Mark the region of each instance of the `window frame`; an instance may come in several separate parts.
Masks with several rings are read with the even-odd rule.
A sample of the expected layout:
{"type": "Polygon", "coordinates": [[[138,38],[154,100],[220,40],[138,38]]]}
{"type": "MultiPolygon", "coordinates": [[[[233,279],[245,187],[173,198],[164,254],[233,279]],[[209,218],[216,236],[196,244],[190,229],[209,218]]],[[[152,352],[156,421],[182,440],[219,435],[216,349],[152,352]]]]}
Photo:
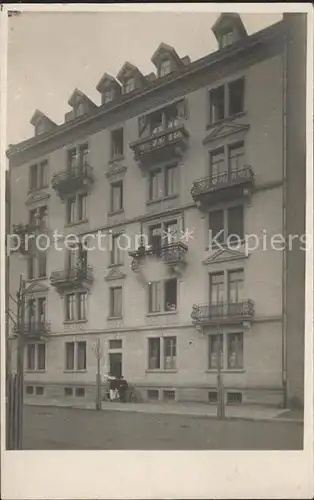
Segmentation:
{"type": "Polygon", "coordinates": [[[88,291],[84,290],[73,292],[68,292],[64,294],[64,323],[68,323],[87,322],[88,320],[88,291]],[[84,305],[83,310],[84,314],[82,314],[81,307],[83,301],[84,305]],[[72,311],[73,318],[70,318],[71,314],[68,313],[72,311]],[[84,296],[84,300],[82,301],[82,296],[84,296]]]}
{"type": "Polygon", "coordinates": [[[123,286],[121,285],[115,285],[117,286],[113,286],[109,287],[109,319],[113,319],[117,318],[121,319],[123,316],[123,286]],[[116,290],[120,290],[120,303],[121,301],[120,308],[120,314],[114,314],[116,313],[115,308],[115,297],[114,295],[116,290]]]}
{"type": "Polygon", "coordinates": [[[147,367],[146,371],[161,372],[173,372],[177,371],[178,355],[178,337],[174,335],[158,336],[157,334],[156,336],[152,335],[152,336],[147,337],[147,367]],[[171,356],[172,360],[172,366],[168,367],[166,360],[166,344],[169,340],[174,342],[174,348],[175,354],[171,356]],[[153,343],[156,343],[158,352],[156,357],[152,357],[151,355],[153,351],[151,347],[153,343]],[[152,363],[152,359],[156,359],[156,363],[152,363]]]}
{"type": "Polygon", "coordinates": [[[123,204],[124,206],[123,200],[124,195],[123,188],[123,181],[121,178],[120,180],[111,182],[110,185],[110,213],[112,214],[120,212],[124,210],[123,204]],[[115,207],[115,190],[119,190],[118,191],[117,197],[119,198],[118,208],[115,207]]]}
{"type": "Polygon", "coordinates": [[[170,314],[177,313],[179,308],[179,293],[178,278],[167,278],[165,279],[152,281],[148,283],[148,290],[147,297],[148,295],[147,312],[147,316],[153,315],[166,314],[170,314]],[[175,309],[166,309],[166,284],[171,281],[176,281],[176,302],[175,309]],[[153,287],[157,288],[156,292],[157,296],[156,300],[159,305],[159,310],[151,310],[152,306],[152,298],[153,300],[152,294],[154,289],[153,287]],[[159,292],[159,298],[157,297],[159,292]]]}
{"type": "Polygon", "coordinates": [[[245,112],[246,108],[246,101],[245,97],[246,91],[246,76],[242,75],[235,78],[224,83],[207,89],[208,94],[209,108],[209,126],[217,124],[226,120],[231,119],[245,112]],[[242,110],[230,115],[230,86],[236,82],[242,80],[243,82],[242,108],[242,110]],[[224,96],[223,101],[224,110],[223,117],[224,118],[214,119],[213,115],[212,100],[212,94],[219,89],[223,89],[224,96]]]}
{"type": "Polygon", "coordinates": [[[48,159],[43,159],[34,164],[29,165],[29,192],[35,191],[49,187],[49,164],[48,159]],[[33,170],[36,174],[31,174],[33,170]],[[33,180],[34,182],[35,185],[33,187],[33,180]]]}
{"type": "Polygon", "coordinates": [[[220,368],[222,372],[245,372],[245,331],[238,329],[230,331],[216,332],[217,333],[208,334],[207,355],[207,371],[212,372],[218,372],[219,368],[218,367],[211,367],[210,359],[211,347],[210,345],[213,338],[219,335],[222,340],[222,356],[221,354],[222,363],[220,368]],[[241,361],[240,366],[234,367],[230,367],[229,356],[229,346],[230,342],[229,341],[230,337],[235,335],[241,338],[240,343],[240,359],[241,361]]]}
{"type": "Polygon", "coordinates": [[[88,363],[87,359],[88,355],[87,342],[86,340],[81,340],[79,341],[75,340],[73,341],[65,341],[64,346],[64,371],[67,372],[86,372],[88,363]],[[78,368],[78,344],[85,345],[85,353],[84,362],[85,360],[84,368],[78,368]],[[72,344],[73,348],[73,368],[67,368],[67,346],[72,344]]]}
{"type": "Polygon", "coordinates": [[[47,363],[47,347],[46,343],[42,342],[32,342],[26,344],[25,355],[25,361],[26,371],[29,372],[44,372],[46,371],[47,363]],[[44,348],[43,362],[44,368],[39,368],[40,364],[41,366],[40,359],[40,351],[38,347],[40,345],[44,347],[44,348]],[[33,348],[33,366],[32,368],[29,364],[29,352],[30,348],[33,348]]]}
{"type": "MultiPolygon", "coordinates": [[[[234,247],[240,242],[242,243],[244,241],[245,231],[245,222],[246,216],[245,205],[242,203],[237,203],[221,208],[212,209],[208,211],[207,223],[209,234],[211,230],[211,217],[214,217],[210,214],[221,213],[222,211],[223,217],[223,233],[220,234],[220,236],[215,238],[215,234],[211,234],[212,238],[218,241],[219,245],[224,246],[228,243],[232,248],[233,239],[229,238],[234,233],[230,233],[229,229],[230,227],[230,219],[229,214],[231,210],[242,208],[242,218],[241,222],[242,230],[242,234],[236,239],[234,239],[234,247]]],[[[218,246],[215,241],[209,242],[207,249],[217,250],[218,246]]],[[[218,235],[220,231],[218,231],[217,235],[218,235]]]]}

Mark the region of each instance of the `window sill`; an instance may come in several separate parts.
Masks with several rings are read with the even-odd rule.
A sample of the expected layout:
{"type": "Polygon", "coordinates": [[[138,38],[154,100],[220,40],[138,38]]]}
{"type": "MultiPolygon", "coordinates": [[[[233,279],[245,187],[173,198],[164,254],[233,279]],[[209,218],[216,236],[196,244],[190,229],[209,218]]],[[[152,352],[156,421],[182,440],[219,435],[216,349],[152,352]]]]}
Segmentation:
{"type": "Polygon", "coordinates": [[[40,277],[28,279],[26,280],[28,284],[29,283],[33,283],[39,281],[47,280],[48,278],[48,276],[43,276],[45,277],[40,277]]]}
{"type": "Polygon", "coordinates": [[[175,194],[166,196],[156,199],[152,200],[148,200],[146,201],[146,205],[151,205],[156,203],[160,203],[161,202],[166,201],[177,198],[178,196],[178,194],[175,194]]]}
{"type": "Polygon", "coordinates": [[[46,369],[41,370],[37,369],[27,369],[26,368],[25,373],[45,373],[46,371],[46,369]]]}
{"type": "Polygon", "coordinates": [[[49,187],[48,183],[47,185],[46,185],[39,187],[31,189],[28,190],[27,194],[33,194],[39,192],[44,189],[48,189],[49,187]]]}
{"type": "Polygon", "coordinates": [[[178,314],[178,311],[176,310],[174,311],[169,311],[153,312],[147,313],[146,317],[158,316],[167,315],[171,315],[178,314]]]}
{"type": "Polygon", "coordinates": [[[208,130],[216,126],[220,125],[224,123],[229,122],[237,118],[239,118],[246,115],[246,114],[245,110],[234,115],[226,117],[224,119],[217,121],[213,123],[207,124],[206,129],[207,130],[208,130]]]}
{"type": "Polygon", "coordinates": [[[108,212],[108,216],[113,216],[124,213],[124,209],[118,209],[120,210],[112,211],[108,212]]]}
{"type": "Polygon", "coordinates": [[[78,320],[66,320],[62,323],[66,325],[68,324],[83,323],[87,323],[88,320],[86,319],[82,319],[78,320]]]}
{"type": "Polygon", "coordinates": [[[175,369],[148,369],[144,371],[147,373],[175,373],[179,370],[175,369]]]}
{"type": "Polygon", "coordinates": [[[225,241],[215,245],[215,244],[211,246],[207,246],[205,249],[205,251],[215,251],[220,249],[221,248],[225,249],[229,249],[237,251],[238,249],[238,245],[242,246],[243,244],[244,246],[245,241],[243,238],[236,243],[233,245],[234,244],[229,244],[225,241]]]}
{"type": "Polygon", "coordinates": [[[114,264],[110,264],[106,267],[111,268],[116,268],[120,267],[124,265],[124,263],[118,263],[114,264]]]}
{"type": "Polygon", "coordinates": [[[110,164],[115,163],[113,162],[124,160],[124,154],[120,154],[122,155],[117,155],[111,158],[109,161],[110,164]]]}
{"type": "Polygon", "coordinates": [[[106,320],[120,320],[124,318],[121,316],[110,316],[106,318],[108,319],[106,320]]]}
{"type": "Polygon", "coordinates": [[[68,223],[63,227],[67,228],[70,228],[81,224],[89,222],[88,221],[88,219],[84,219],[74,222],[68,223]]]}
{"type": "MultiPolygon", "coordinates": [[[[222,368],[221,373],[245,373],[245,369],[223,369],[222,368]]],[[[218,370],[216,369],[209,369],[204,371],[207,373],[213,373],[217,374],[218,372],[218,370]]]]}
{"type": "Polygon", "coordinates": [[[63,373],[87,373],[87,369],[82,369],[84,370],[63,370],[63,373]]]}

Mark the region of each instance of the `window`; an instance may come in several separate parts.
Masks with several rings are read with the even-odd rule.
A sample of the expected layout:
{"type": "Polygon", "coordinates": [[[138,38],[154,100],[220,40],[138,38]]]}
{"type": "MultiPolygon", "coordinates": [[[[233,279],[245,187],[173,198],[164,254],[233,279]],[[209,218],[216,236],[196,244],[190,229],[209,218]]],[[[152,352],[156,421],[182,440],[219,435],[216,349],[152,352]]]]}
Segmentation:
{"type": "Polygon", "coordinates": [[[43,324],[46,320],[46,298],[39,298],[37,303],[38,305],[38,318],[39,322],[43,324]]]}
{"type": "Polygon", "coordinates": [[[160,338],[151,338],[148,340],[149,350],[149,369],[160,369],[160,338]]]}
{"type": "Polygon", "coordinates": [[[68,170],[70,173],[73,172],[76,166],[76,159],[77,155],[76,148],[74,148],[68,151],[68,170]]]}
{"type": "Polygon", "coordinates": [[[233,81],[209,91],[210,107],[210,123],[215,123],[224,119],[235,115],[244,111],[244,77],[233,81]]]}
{"type": "Polygon", "coordinates": [[[46,320],[46,300],[45,296],[37,299],[28,299],[26,307],[26,321],[28,325],[33,325],[37,322],[41,324],[44,324],[46,320]]]}
{"type": "Polygon", "coordinates": [[[228,359],[227,363],[228,369],[243,369],[243,332],[240,333],[232,333],[228,334],[227,341],[227,353],[228,359]]]}
{"type": "Polygon", "coordinates": [[[220,273],[214,273],[210,275],[210,304],[213,305],[217,305],[223,303],[224,301],[225,296],[224,291],[224,273],[222,272],[220,273]]]}
{"type": "Polygon", "coordinates": [[[244,165],[244,144],[245,143],[241,142],[236,144],[228,146],[228,165],[230,173],[238,171],[242,169],[244,165]]]}
{"type": "Polygon", "coordinates": [[[178,241],[178,225],[176,220],[174,221],[170,221],[164,224],[164,238],[165,244],[169,244],[169,245],[178,241]]]}
{"type": "Polygon", "coordinates": [[[43,206],[39,208],[36,215],[37,219],[37,226],[42,230],[47,228],[48,211],[48,207],[47,206],[43,206]]]}
{"type": "Polygon", "coordinates": [[[123,128],[118,129],[114,130],[111,133],[111,156],[112,158],[119,157],[123,156],[124,147],[123,146],[124,139],[123,138],[124,134],[123,133],[123,128]]]}
{"type": "Polygon", "coordinates": [[[75,222],[75,207],[76,197],[67,199],[67,223],[70,224],[75,222]]]}
{"type": "Polygon", "coordinates": [[[151,389],[147,390],[147,399],[154,400],[158,400],[159,398],[159,390],[157,389],[151,389]]]}
{"type": "Polygon", "coordinates": [[[86,341],[82,341],[78,342],[65,342],[65,369],[72,371],[74,370],[79,371],[86,370],[87,362],[86,345],[86,341]]]}
{"type": "Polygon", "coordinates": [[[81,100],[80,102],[78,102],[74,109],[75,117],[78,117],[84,114],[84,104],[81,100]]]}
{"type": "Polygon", "coordinates": [[[113,100],[113,92],[112,90],[108,90],[104,92],[103,97],[103,104],[106,103],[112,102],[113,100]]]}
{"type": "Polygon", "coordinates": [[[26,387],[26,394],[28,395],[32,395],[34,392],[34,386],[28,385],[26,387]]]}
{"type": "Polygon", "coordinates": [[[169,129],[177,127],[179,124],[179,114],[178,105],[176,104],[170,106],[165,109],[165,120],[166,128],[169,129]]]}
{"type": "MultiPolygon", "coordinates": [[[[87,194],[85,193],[81,194],[79,194],[77,199],[78,203],[78,219],[79,221],[86,220],[87,218],[87,194]]],[[[71,213],[71,216],[73,216],[73,213],[71,213]]],[[[75,208],[75,203],[74,206],[75,208]]]]}
{"type": "Polygon", "coordinates": [[[36,279],[35,278],[35,261],[34,257],[29,257],[27,260],[27,272],[28,280],[36,279]]]}
{"type": "Polygon", "coordinates": [[[134,89],[135,91],[135,81],[133,77],[126,79],[124,83],[124,93],[126,94],[132,92],[134,89]]]}
{"type": "Polygon", "coordinates": [[[87,319],[87,292],[80,292],[76,293],[68,294],[65,296],[66,310],[66,321],[78,321],[87,319]]]}
{"type": "Polygon", "coordinates": [[[234,39],[234,34],[233,30],[229,30],[231,31],[227,31],[224,33],[222,33],[220,41],[220,48],[223,48],[232,44],[234,39]]]}
{"type": "Polygon", "coordinates": [[[219,174],[226,172],[225,156],[224,149],[225,148],[219,148],[219,149],[211,152],[210,155],[210,169],[212,180],[212,184],[216,184],[216,182],[219,182],[219,174]]]}
{"type": "Polygon", "coordinates": [[[176,365],[176,337],[168,337],[164,338],[164,369],[175,369],[176,365]]]}
{"type": "Polygon", "coordinates": [[[48,186],[48,160],[44,160],[39,163],[40,164],[35,164],[30,166],[29,175],[29,189],[31,190],[43,188],[48,186]]]}
{"type": "Polygon", "coordinates": [[[208,397],[209,403],[217,403],[217,391],[211,391],[208,393],[208,397]]]}
{"type": "Polygon", "coordinates": [[[214,123],[224,119],[225,117],[225,95],[224,86],[221,86],[217,88],[210,91],[210,119],[211,123],[214,123]]]}
{"type": "Polygon", "coordinates": [[[238,392],[227,392],[227,404],[241,404],[242,402],[242,393],[238,392]]]}
{"type": "Polygon", "coordinates": [[[163,400],[166,401],[174,401],[175,399],[175,391],[173,390],[163,390],[163,400]]]}
{"type": "Polygon", "coordinates": [[[162,243],[162,231],[160,223],[159,225],[149,227],[149,236],[148,241],[150,246],[153,251],[157,252],[160,250],[162,243]]]}
{"type": "Polygon", "coordinates": [[[231,207],[227,209],[209,212],[209,219],[210,241],[211,245],[213,248],[219,244],[229,243],[230,245],[237,244],[244,239],[244,210],[243,205],[238,205],[240,206],[231,207]]]}
{"type": "Polygon", "coordinates": [[[88,166],[89,150],[88,144],[87,143],[79,145],[78,149],[79,155],[79,165],[80,169],[83,169],[88,166]]]}
{"type": "Polygon", "coordinates": [[[177,174],[177,168],[176,164],[171,166],[167,166],[165,169],[165,194],[166,196],[170,196],[175,194],[177,190],[177,178],[176,180],[177,174]]]}
{"type": "Polygon", "coordinates": [[[213,335],[209,335],[209,369],[218,369],[219,367],[218,363],[220,362],[220,368],[223,368],[223,335],[221,334],[217,334],[213,335]],[[220,357],[219,355],[220,352],[220,357]]]}
{"type": "Polygon", "coordinates": [[[122,349],[122,340],[120,339],[112,339],[114,340],[109,340],[109,349],[122,349]]]}
{"type": "Polygon", "coordinates": [[[80,370],[85,370],[86,368],[86,342],[84,341],[82,342],[77,342],[77,369],[80,370]]]}
{"type": "Polygon", "coordinates": [[[85,221],[87,220],[87,203],[88,197],[87,193],[81,193],[77,195],[69,198],[68,198],[66,202],[66,218],[67,224],[73,224],[85,221]]]}
{"type": "Polygon", "coordinates": [[[149,312],[160,312],[161,310],[161,284],[160,280],[155,282],[149,283],[149,312]]]}
{"type": "Polygon", "coordinates": [[[38,263],[38,276],[39,278],[46,277],[47,273],[46,265],[47,263],[47,255],[45,251],[39,251],[37,255],[38,263]]]}
{"type": "Polygon", "coordinates": [[[122,287],[114,287],[110,288],[110,317],[121,317],[122,315],[122,287]]]}
{"type": "Polygon", "coordinates": [[[26,344],[26,366],[27,370],[34,371],[44,371],[46,366],[46,345],[41,343],[33,344],[26,344]]]}
{"type": "Polygon", "coordinates": [[[38,395],[44,395],[44,387],[42,386],[36,386],[35,389],[35,394],[38,395]]]}
{"type": "Polygon", "coordinates": [[[117,212],[121,210],[123,210],[123,182],[122,180],[111,184],[111,212],[117,212]]]}
{"type": "Polygon", "coordinates": [[[71,387],[65,387],[64,390],[64,394],[66,397],[73,396],[73,388],[71,387]]]}
{"type": "Polygon", "coordinates": [[[231,82],[228,85],[229,99],[229,106],[228,115],[231,116],[238,114],[244,110],[244,78],[242,78],[231,82]]]}
{"type": "Polygon", "coordinates": [[[122,251],[120,247],[119,242],[120,235],[113,235],[112,240],[111,262],[112,265],[119,265],[123,263],[122,251]]]}
{"type": "Polygon", "coordinates": [[[228,288],[229,300],[227,300],[231,303],[236,303],[241,302],[242,299],[243,301],[243,294],[244,274],[242,268],[241,270],[229,271],[228,274],[228,288]]]}
{"type": "Polygon", "coordinates": [[[165,59],[160,63],[159,74],[160,77],[164,76],[170,73],[171,71],[171,63],[170,59],[165,59]]]}
{"type": "Polygon", "coordinates": [[[148,286],[149,304],[149,313],[176,311],[177,307],[177,278],[171,278],[163,282],[159,281],[150,282],[148,286]]]}
{"type": "Polygon", "coordinates": [[[149,173],[149,199],[150,201],[158,199],[162,197],[163,196],[162,183],[162,171],[161,169],[157,169],[149,173]]]}
{"type": "Polygon", "coordinates": [[[151,130],[150,131],[150,135],[154,135],[160,133],[158,132],[162,132],[164,128],[163,119],[163,113],[161,112],[157,112],[150,115],[150,126],[151,130]]]}
{"type": "Polygon", "coordinates": [[[77,387],[76,389],[75,387],[75,396],[78,397],[85,397],[85,388],[81,387],[77,387]]]}
{"type": "Polygon", "coordinates": [[[165,290],[164,297],[165,301],[164,306],[165,311],[175,311],[177,308],[177,280],[178,279],[174,278],[165,281],[165,290]]]}

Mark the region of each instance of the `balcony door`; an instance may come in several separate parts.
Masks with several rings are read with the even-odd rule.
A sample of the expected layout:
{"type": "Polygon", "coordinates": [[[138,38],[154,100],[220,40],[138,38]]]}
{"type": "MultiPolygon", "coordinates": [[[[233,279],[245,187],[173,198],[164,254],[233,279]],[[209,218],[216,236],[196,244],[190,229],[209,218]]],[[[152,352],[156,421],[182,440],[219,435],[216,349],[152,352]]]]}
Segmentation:
{"type": "Polygon", "coordinates": [[[213,317],[220,317],[223,315],[223,311],[225,296],[225,292],[224,273],[223,272],[210,275],[210,308],[209,315],[213,317]]]}
{"type": "Polygon", "coordinates": [[[244,274],[242,269],[228,272],[228,302],[229,314],[234,315],[241,314],[242,303],[243,299],[244,279],[244,274]]]}
{"type": "Polygon", "coordinates": [[[215,185],[223,183],[228,175],[227,164],[226,166],[224,148],[220,148],[210,153],[210,173],[211,181],[212,185],[215,185]]]}

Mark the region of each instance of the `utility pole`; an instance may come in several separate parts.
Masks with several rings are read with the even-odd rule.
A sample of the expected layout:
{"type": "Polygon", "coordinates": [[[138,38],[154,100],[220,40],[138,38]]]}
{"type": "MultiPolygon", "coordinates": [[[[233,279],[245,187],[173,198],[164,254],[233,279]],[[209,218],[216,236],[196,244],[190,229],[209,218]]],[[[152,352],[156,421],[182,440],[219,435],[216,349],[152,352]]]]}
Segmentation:
{"type": "Polygon", "coordinates": [[[97,365],[96,372],[96,411],[100,411],[101,409],[101,379],[100,362],[102,355],[102,350],[100,344],[100,340],[98,337],[94,346],[94,350],[96,358],[97,365]]]}
{"type": "Polygon", "coordinates": [[[18,309],[17,314],[17,333],[18,337],[17,340],[18,344],[17,349],[17,377],[18,395],[17,399],[18,403],[17,436],[17,449],[22,449],[23,445],[23,414],[24,392],[24,345],[25,341],[24,337],[25,323],[25,283],[21,275],[20,280],[20,284],[19,291],[17,294],[17,305],[18,309]]]}
{"type": "Polygon", "coordinates": [[[225,419],[225,410],[224,391],[222,377],[222,372],[221,374],[222,366],[221,360],[223,353],[223,335],[220,329],[220,325],[219,324],[217,329],[218,333],[218,364],[217,369],[218,367],[217,378],[217,419],[225,419]]]}

